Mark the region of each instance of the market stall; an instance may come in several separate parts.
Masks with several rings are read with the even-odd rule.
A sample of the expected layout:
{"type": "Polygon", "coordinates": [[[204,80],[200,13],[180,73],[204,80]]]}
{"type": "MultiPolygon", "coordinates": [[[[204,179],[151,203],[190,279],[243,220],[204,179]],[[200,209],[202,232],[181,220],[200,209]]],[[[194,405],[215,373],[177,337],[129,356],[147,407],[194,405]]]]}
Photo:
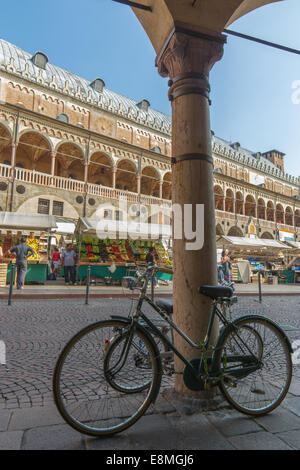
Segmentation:
{"type": "MultiPolygon", "coordinates": [[[[117,280],[120,281],[124,276],[134,274],[136,269],[136,264],[145,264],[146,255],[150,247],[153,246],[160,265],[165,266],[172,266],[168,254],[163,242],[164,237],[170,236],[170,227],[157,224],[128,224],[125,222],[113,221],[85,218],[80,218],[77,224],[75,232],[79,256],[78,277],[79,282],[87,278],[87,268],[91,265],[91,277],[100,278],[108,282],[117,280]]],[[[159,273],[158,278],[170,277],[170,274],[163,273],[159,273]]]]}
{"type": "Polygon", "coordinates": [[[287,266],[285,260],[286,253],[292,249],[287,245],[276,240],[240,237],[220,236],[217,241],[217,248],[228,249],[232,262],[232,280],[236,282],[257,282],[259,271],[263,274],[265,282],[273,283],[282,282],[294,282],[294,278],[292,278],[290,271],[286,269],[287,266]]]}
{"type": "Polygon", "coordinates": [[[11,270],[11,266],[15,261],[15,257],[9,252],[10,248],[18,244],[20,240],[21,236],[27,236],[27,244],[33,249],[34,254],[28,257],[28,267],[25,280],[26,283],[34,282],[41,283],[45,283],[47,279],[48,260],[49,250],[49,239],[51,229],[56,227],[56,222],[55,217],[46,215],[36,214],[22,214],[18,213],[2,212],[0,215],[0,245],[2,249],[2,256],[0,260],[2,278],[5,265],[6,267],[6,282],[10,282],[11,270]]]}
{"type": "Polygon", "coordinates": [[[292,241],[286,241],[285,243],[289,246],[291,247],[291,256],[289,261],[288,268],[294,275],[294,282],[296,283],[300,283],[300,242],[292,241]]]}

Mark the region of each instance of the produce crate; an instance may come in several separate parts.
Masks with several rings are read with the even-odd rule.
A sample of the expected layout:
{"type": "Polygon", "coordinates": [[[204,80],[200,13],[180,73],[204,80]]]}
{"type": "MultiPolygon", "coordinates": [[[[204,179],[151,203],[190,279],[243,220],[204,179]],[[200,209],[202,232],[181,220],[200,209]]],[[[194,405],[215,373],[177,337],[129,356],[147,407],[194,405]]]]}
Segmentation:
{"type": "Polygon", "coordinates": [[[7,270],[7,264],[5,263],[1,263],[0,266],[0,287],[4,287],[6,286],[7,270]]]}

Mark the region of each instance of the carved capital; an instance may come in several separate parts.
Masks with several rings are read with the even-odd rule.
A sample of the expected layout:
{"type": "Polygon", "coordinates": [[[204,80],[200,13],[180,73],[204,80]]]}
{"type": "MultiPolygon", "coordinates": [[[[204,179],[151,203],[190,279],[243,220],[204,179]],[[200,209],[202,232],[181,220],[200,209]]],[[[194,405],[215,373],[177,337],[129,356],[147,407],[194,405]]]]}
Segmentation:
{"type": "Polygon", "coordinates": [[[212,37],[199,33],[185,31],[181,32],[175,30],[169,42],[157,62],[158,70],[161,76],[165,77],[170,76],[169,87],[170,85],[169,97],[171,101],[184,94],[201,94],[209,99],[210,86],[209,83],[209,74],[214,64],[222,58],[223,54],[223,45],[225,41],[225,37],[221,36],[212,37]]]}

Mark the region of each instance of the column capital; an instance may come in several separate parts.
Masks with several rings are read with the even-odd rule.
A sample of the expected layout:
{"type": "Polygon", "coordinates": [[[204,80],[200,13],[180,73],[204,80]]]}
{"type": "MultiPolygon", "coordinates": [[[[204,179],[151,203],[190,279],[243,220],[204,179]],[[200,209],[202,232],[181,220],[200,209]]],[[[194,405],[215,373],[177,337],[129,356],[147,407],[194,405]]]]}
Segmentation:
{"type": "Polygon", "coordinates": [[[214,64],[222,58],[223,54],[223,46],[227,38],[222,35],[210,36],[197,31],[190,31],[180,28],[175,28],[171,38],[157,60],[158,70],[161,76],[165,77],[170,76],[169,87],[170,85],[169,98],[172,101],[184,94],[201,94],[209,99],[210,86],[209,83],[209,74],[214,64]]]}

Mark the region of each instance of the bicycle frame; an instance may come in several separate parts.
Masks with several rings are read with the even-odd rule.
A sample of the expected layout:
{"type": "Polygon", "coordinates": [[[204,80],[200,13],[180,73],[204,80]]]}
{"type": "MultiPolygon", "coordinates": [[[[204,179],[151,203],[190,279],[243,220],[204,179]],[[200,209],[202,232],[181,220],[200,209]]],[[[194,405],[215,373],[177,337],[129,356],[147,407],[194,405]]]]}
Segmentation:
{"type": "MultiPolygon", "coordinates": [[[[146,295],[146,289],[149,280],[147,279],[144,286],[141,290],[141,294],[139,298],[137,307],[134,315],[133,316],[133,320],[137,322],[140,317],[160,339],[182,360],[185,365],[190,366],[190,361],[185,358],[169,339],[165,337],[152,321],[143,313],[141,309],[144,302],[146,302],[158,313],[160,317],[170,325],[172,329],[176,331],[190,346],[196,349],[201,350],[204,346],[195,343],[174,323],[162,309],[160,309],[152,299],[146,295]]],[[[220,319],[225,326],[229,326],[229,323],[221,311],[218,309],[216,300],[213,303],[213,307],[204,341],[204,345],[206,352],[208,349],[212,330],[216,315],[220,319]]]]}

